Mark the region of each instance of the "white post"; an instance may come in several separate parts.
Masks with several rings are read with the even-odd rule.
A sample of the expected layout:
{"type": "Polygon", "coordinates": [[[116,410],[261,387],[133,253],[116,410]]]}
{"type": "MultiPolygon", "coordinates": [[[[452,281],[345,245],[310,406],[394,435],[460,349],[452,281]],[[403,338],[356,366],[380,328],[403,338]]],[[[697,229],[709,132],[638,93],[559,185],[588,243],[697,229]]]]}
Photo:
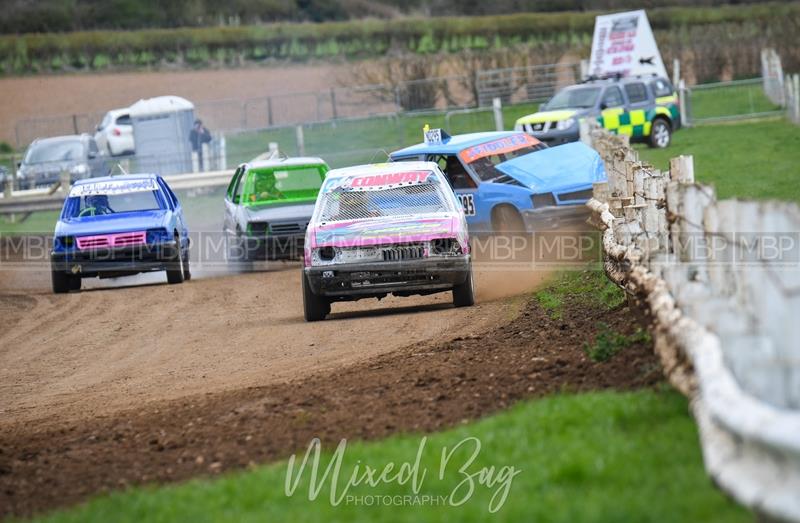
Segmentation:
{"type": "Polygon", "coordinates": [[[581,118],[579,121],[579,131],[580,141],[590,147],[594,146],[593,145],[591,135],[591,129],[589,119],[585,118],[581,118]]]}
{"type": "Polygon", "coordinates": [[[680,79],[678,83],[679,103],[679,107],[681,127],[686,127],[690,126],[690,122],[687,114],[686,113],[687,104],[686,97],[690,94],[686,87],[685,80],[680,79]]]}
{"type": "Polygon", "coordinates": [[[227,170],[227,154],[226,139],[224,135],[221,135],[219,141],[219,151],[218,170],[227,170]]]}
{"type": "Polygon", "coordinates": [[[191,155],[192,159],[192,172],[196,174],[199,170],[199,156],[197,151],[192,151],[191,155]]]}
{"type": "Polygon", "coordinates": [[[202,159],[203,171],[209,170],[209,156],[210,158],[209,149],[209,144],[205,143],[201,145],[200,155],[202,153],[202,159]]]}
{"type": "Polygon", "coordinates": [[[589,75],[589,61],[586,59],[581,59],[580,64],[580,72],[581,78],[579,79],[583,80],[586,79],[589,75]]]}
{"type": "Polygon", "coordinates": [[[298,156],[303,156],[305,153],[304,137],[303,126],[299,124],[296,128],[296,136],[297,152],[298,156]]]}
{"type": "Polygon", "coordinates": [[[276,142],[269,142],[268,146],[269,158],[271,159],[275,159],[279,157],[279,150],[278,143],[276,142]]]}
{"type": "Polygon", "coordinates": [[[680,72],[680,61],[678,58],[674,58],[673,63],[673,86],[677,86],[681,78],[680,72]]]}
{"type": "Polygon", "coordinates": [[[796,74],[793,77],[794,103],[793,105],[794,109],[794,123],[800,124],[800,75],[796,74]]]}
{"type": "Polygon", "coordinates": [[[500,97],[495,97],[493,100],[493,109],[495,125],[497,131],[504,131],[504,125],[502,109],[502,103],[500,97]]]}

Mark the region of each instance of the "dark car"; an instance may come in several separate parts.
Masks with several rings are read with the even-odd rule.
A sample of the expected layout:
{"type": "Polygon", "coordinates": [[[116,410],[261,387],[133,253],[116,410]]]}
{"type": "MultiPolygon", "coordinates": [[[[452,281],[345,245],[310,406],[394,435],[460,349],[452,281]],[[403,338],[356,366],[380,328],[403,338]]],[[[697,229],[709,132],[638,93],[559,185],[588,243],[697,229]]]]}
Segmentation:
{"type": "Polygon", "coordinates": [[[679,101],[671,83],[665,78],[655,76],[593,80],[563,88],[536,113],[525,116],[517,120],[515,130],[525,132],[550,145],[558,145],[579,140],[579,121],[585,118],[596,118],[600,125],[611,132],[630,136],[632,141],[645,141],[652,147],[663,148],[670,144],[672,132],[680,128],[679,101]]]}
{"type": "Polygon", "coordinates": [[[95,177],[106,176],[110,174],[110,165],[105,156],[101,155],[94,137],[84,134],[39,139],[35,140],[28,148],[17,173],[19,189],[30,189],[49,186],[59,180],[62,172],[68,171],[71,183],[80,179],[95,177]]]}

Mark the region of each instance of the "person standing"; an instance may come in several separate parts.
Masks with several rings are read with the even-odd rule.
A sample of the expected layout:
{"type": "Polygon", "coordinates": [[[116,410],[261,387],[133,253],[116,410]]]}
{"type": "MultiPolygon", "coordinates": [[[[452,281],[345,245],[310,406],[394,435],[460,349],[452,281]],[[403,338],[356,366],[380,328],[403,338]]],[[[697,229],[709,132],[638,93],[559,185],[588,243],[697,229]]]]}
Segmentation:
{"type": "Polygon", "coordinates": [[[211,142],[211,135],[209,130],[205,127],[200,119],[196,119],[193,127],[190,133],[189,139],[192,147],[193,152],[196,152],[198,156],[199,171],[204,171],[203,156],[202,145],[211,142]]]}

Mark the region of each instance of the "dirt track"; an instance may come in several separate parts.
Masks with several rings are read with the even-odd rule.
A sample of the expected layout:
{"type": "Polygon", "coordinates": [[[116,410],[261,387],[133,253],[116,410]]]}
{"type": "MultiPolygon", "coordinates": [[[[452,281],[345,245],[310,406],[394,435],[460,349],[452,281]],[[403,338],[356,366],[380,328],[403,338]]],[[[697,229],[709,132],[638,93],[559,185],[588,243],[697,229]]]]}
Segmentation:
{"type": "MultiPolygon", "coordinates": [[[[101,337],[89,348],[76,335],[57,343],[58,332],[51,330],[40,351],[19,331],[14,341],[35,352],[25,357],[15,348],[17,361],[24,362],[28,373],[42,357],[46,368],[62,377],[28,376],[22,389],[9,391],[17,406],[27,400],[58,417],[27,424],[22,420],[38,417],[24,409],[12,408],[13,422],[0,424],[0,515],[25,515],[81,501],[94,494],[135,484],[178,481],[279,459],[306,447],[311,438],[319,437],[328,445],[346,439],[375,439],[397,432],[437,430],[502,409],[521,399],[564,390],[623,389],[652,385],[660,380],[660,370],[649,344],[637,343],[607,363],[594,363],[584,353],[583,342],[595,335],[599,321],[625,334],[637,328],[626,308],[606,312],[568,299],[562,319],[552,319],[531,299],[501,300],[470,309],[453,309],[432,298],[416,300],[413,309],[364,311],[368,304],[335,314],[335,320],[304,330],[290,295],[285,309],[272,315],[271,328],[263,323],[262,309],[247,301],[259,292],[245,287],[263,288],[286,274],[244,276],[192,282],[164,318],[150,308],[127,326],[115,314],[134,315],[144,293],[164,304],[177,296],[166,286],[99,291],[69,296],[92,302],[79,319],[94,315],[107,323],[101,337]],[[209,350],[227,329],[262,338],[262,343],[228,343],[241,351],[209,350]],[[192,343],[163,346],[148,323],[169,324],[192,343]],[[292,348],[282,355],[267,338],[272,329],[293,332],[292,348]],[[207,300],[234,284],[242,289],[221,308],[207,300]],[[265,354],[273,355],[293,380],[279,381],[280,372],[271,373],[265,354]],[[134,339],[122,340],[120,333],[143,338],[161,349],[142,349],[134,339]],[[198,321],[186,324],[173,319],[174,314],[193,310],[198,321]],[[222,388],[228,390],[191,395],[169,401],[154,398],[222,388]],[[85,419],[84,404],[103,416],[85,419]],[[31,383],[53,383],[62,393],[49,393],[47,384],[31,387],[31,383]],[[94,385],[83,386],[78,379],[66,379],[71,373],[94,385]],[[330,340],[334,343],[320,351],[321,340],[330,340]],[[305,346],[308,339],[318,340],[313,347],[305,346]],[[245,387],[258,381],[265,386],[245,387]],[[128,356],[117,346],[127,346],[128,356]],[[189,361],[198,368],[185,369],[189,361]],[[78,367],[86,364],[93,372],[78,367]]],[[[56,313],[57,303],[45,296],[33,295],[31,310],[40,310],[64,329],[71,313],[56,313]]],[[[7,380],[7,346],[4,335],[2,361],[7,380]]],[[[290,290],[294,278],[269,288],[290,290]]],[[[505,274],[503,281],[520,280],[505,274]]]]}
{"type": "MultiPolygon", "coordinates": [[[[190,395],[275,383],[339,367],[418,342],[441,339],[456,333],[466,335],[482,332],[512,314],[510,304],[485,301],[485,297],[503,293],[496,273],[483,274],[478,286],[484,288],[484,303],[469,309],[453,309],[449,294],[401,299],[335,304],[331,320],[312,324],[303,322],[298,265],[292,264],[278,269],[255,273],[193,280],[177,287],[164,284],[162,272],[134,280],[104,281],[88,280],[82,293],[55,296],[49,292],[46,274],[29,270],[0,271],[0,410],[1,426],[17,422],[51,424],[58,421],[73,421],[111,413],[153,401],[174,399],[190,395]]],[[[540,276],[529,276],[515,287],[536,284],[540,276]]]]}

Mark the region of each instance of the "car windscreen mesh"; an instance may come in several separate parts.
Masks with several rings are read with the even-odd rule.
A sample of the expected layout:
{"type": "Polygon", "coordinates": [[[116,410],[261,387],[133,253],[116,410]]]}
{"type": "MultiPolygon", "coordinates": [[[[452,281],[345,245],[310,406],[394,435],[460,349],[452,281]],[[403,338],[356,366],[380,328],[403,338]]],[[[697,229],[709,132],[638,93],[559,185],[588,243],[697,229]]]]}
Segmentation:
{"type": "Polygon", "coordinates": [[[354,191],[350,190],[334,191],[324,195],[324,200],[319,219],[320,222],[328,222],[354,220],[379,217],[412,215],[426,213],[444,212],[449,210],[440,190],[435,184],[426,183],[371,191],[354,191]]]}

